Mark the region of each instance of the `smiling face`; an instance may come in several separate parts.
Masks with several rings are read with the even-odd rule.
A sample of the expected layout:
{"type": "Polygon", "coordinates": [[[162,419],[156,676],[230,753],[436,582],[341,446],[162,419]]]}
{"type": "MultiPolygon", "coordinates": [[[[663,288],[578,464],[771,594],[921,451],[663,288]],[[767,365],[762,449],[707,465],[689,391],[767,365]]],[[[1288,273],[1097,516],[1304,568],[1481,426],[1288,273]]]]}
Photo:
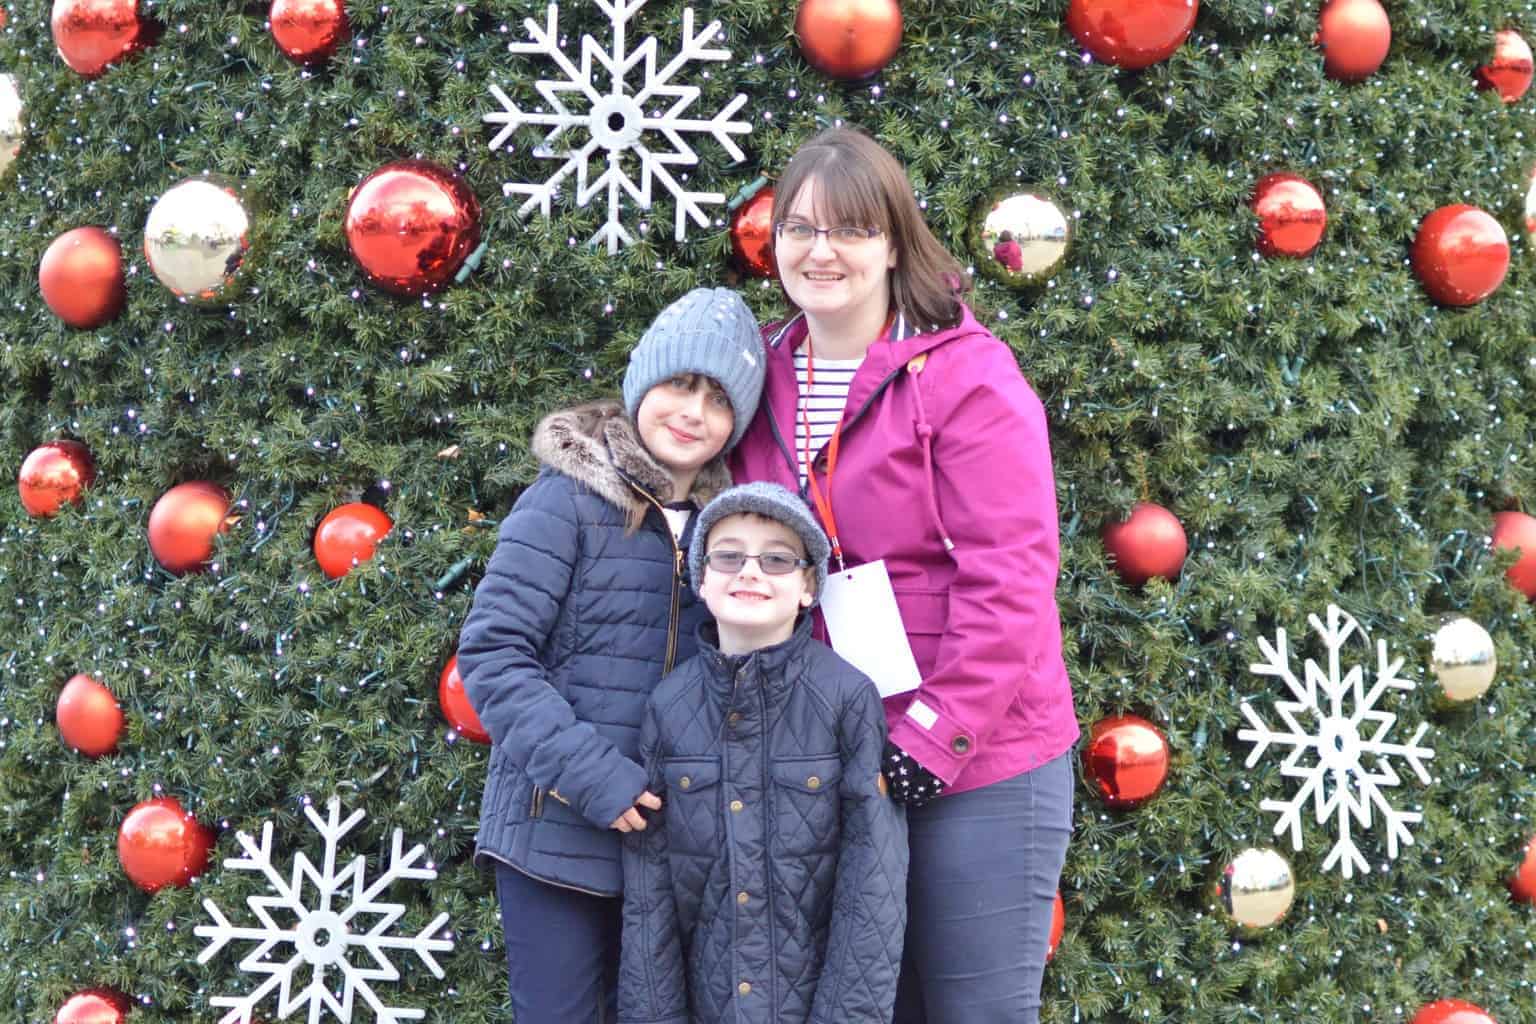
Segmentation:
{"type": "Polygon", "coordinates": [[[684,374],[664,380],[647,391],[636,412],[636,424],[642,442],[649,452],[673,477],[675,498],[685,498],[700,469],[721,453],[733,430],[734,416],[728,396],[713,379],[696,374],[684,374]]]}
{"type": "MultiPolygon", "coordinates": [[[[781,233],[775,238],[775,252],[782,284],[791,302],[812,317],[859,322],[884,320],[891,302],[890,271],[897,265],[897,254],[886,231],[871,238],[835,245],[825,233],[817,234],[811,243],[796,242],[781,233]]],[[[821,228],[849,227],[872,228],[880,225],[849,222],[837,216],[830,204],[822,201],[820,181],[812,178],[798,191],[782,219],[786,222],[798,222],[821,228]]]]}
{"type": "MultiPolygon", "coordinates": [[[[814,591],[809,569],[797,568],[783,576],[764,573],[757,558],[749,558],[737,573],[720,572],[706,564],[700,592],[719,629],[721,651],[738,655],[782,642],[791,636],[798,613],[812,604],[814,591]]],[[[727,515],[713,526],[707,539],[706,552],[729,550],[753,555],[777,551],[803,560],[806,552],[797,534],[781,522],[750,514],[727,515]]]]}

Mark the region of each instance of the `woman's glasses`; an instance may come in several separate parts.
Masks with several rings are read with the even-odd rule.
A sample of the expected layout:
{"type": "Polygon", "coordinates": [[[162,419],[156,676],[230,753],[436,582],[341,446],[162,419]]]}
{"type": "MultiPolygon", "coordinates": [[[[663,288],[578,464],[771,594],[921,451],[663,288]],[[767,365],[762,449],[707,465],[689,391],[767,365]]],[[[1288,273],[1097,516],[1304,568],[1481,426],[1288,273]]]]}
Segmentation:
{"type": "Polygon", "coordinates": [[[808,568],[811,564],[808,560],[783,552],[766,552],[755,555],[732,549],[717,549],[708,553],[706,559],[708,566],[716,571],[730,575],[740,573],[748,559],[755,559],[763,573],[770,575],[784,575],[792,572],[798,568],[808,568]]]}
{"type": "Polygon", "coordinates": [[[883,233],[881,229],[845,225],[826,228],[822,228],[800,221],[778,221],[774,227],[780,240],[807,247],[813,245],[818,235],[825,235],[832,247],[854,247],[869,241],[883,233]]]}

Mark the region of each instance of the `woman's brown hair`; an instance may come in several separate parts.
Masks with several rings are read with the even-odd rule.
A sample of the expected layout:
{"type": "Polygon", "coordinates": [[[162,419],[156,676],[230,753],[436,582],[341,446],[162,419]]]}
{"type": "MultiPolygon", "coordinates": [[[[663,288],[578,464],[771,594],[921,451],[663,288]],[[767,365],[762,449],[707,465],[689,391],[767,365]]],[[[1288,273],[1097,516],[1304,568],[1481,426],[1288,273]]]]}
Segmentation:
{"type": "Polygon", "coordinates": [[[930,231],[917,204],[904,168],[889,152],[865,134],[849,127],[824,130],[799,147],[776,186],[772,216],[775,225],[785,218],[801,191],[813,181],[818,185],[816,218],[825,226],[848,225],[881,229],[887,236],[897,259],[890,273],[892,304],[922,331],[956,326],[962,317],[959,297],[969,286],[960,264],[947,252],[930,231]]]}

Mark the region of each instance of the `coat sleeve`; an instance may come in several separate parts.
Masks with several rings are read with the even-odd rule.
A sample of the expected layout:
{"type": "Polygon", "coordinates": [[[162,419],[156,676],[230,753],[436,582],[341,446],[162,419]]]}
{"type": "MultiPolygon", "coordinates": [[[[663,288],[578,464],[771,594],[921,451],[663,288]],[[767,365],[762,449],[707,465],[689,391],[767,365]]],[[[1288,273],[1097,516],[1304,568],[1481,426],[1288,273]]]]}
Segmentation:
{"type": "Polygon", "coordinates": [[[466,693],[494,744],[544,790],[552,790],[597,828],[606,828],[635,801],[644,788],[644,770],[587,722],[577,719],[568,701],[550,684],[541,654],[546,650],[563,605],[569,596],[580,553],[580,523],[568,485],[559,477],[546,473],[525,491],[501,525],[498,542],[461,632],[457,658],[466,693]]]}
{"type": "Polygon", "coordinates": [[[866,679],[840,716],[839,729],[843,771],[840,786],[842,825],[826,959],[813,999],[810,1024],[844,1024],[851,1021],[889,1021],[893,1013],[906,924],[908,853],[907,827],[903,812],[887,795],[879,767],[885,739],[884,713],[875,685],[866,679]]]}
{"type": "MultiPolygon", "coordinates": [[[[659,815],[650,815],[647,829],[623,835],[622,852],[624,887],[618,992],[619,1024],[688,1024],[686,982],[676,906],[671,879],[664,806],[659,815]]],[[[641,756],[647,767],[650,791],[661,796],[665,789],[660,769],[659,736],[655,707],[650,706],[642,723],[641,756]]]]}
{"type": "Polygon", "coordinates": [[[1056,616],[1055,593],[1059,567],[1059,542],[1055,486],[1044,410],[1007,347],[991,337],[971,346],[941,381],[932,381],[938,414],[934,428],[934,486],[943,522],[953,542],[956,571],[948,590],[948,617],[933,666],[903,715],[892,727],[891,740],[945,782],[952,783],[1017,694],[1008,681],[1018,679],[1044,652],[1020,648],[1043,631],[1042,616],[1056,616]]]}

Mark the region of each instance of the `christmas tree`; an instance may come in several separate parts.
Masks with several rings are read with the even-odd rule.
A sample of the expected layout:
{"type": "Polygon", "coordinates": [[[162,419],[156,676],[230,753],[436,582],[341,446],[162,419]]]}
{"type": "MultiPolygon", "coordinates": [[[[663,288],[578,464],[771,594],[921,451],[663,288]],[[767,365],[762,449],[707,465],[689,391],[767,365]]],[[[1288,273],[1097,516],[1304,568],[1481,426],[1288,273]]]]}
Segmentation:
{"type": "Polygon", "coordinates": [[[1051,414],[1063,545],[1059,597],[1081,722],[1118,741],[1089,747],[1062,894],[1066,930],[1046,975],[1046,1021],[1171,1022],[1409,1020],[1437,999],[1464,999],[1504,1024],[1536,1019],[1531,888],[1511,885],[1533,833],[1532,575],[1515,550],[1536,488],[1531,449],[1536,353],[1529,189],[1536,156],[1536,98],[1528,94],[1533,7],[1475,0],[1190,1],[911,2],[902,6],[803,0],[798,39],[794,6],[753,0],[716,5],[395,0],[374,5],[62,0],[6,4],[0,39],[0,458],[19,490],[0,502],[0,941],[0,1020],[48,1021],[83,989],[122,993],[134,1021],[218,1020],[255,992],[254,1019],[323,1012],[462,1023],[507,1019],[497,908],[470,856],[489,750],[443,676],[499,518],[537,471],[526,440],[552,408],[615,391],[628,349],[664,304],[693,286],[735,282],[765,322],[784,308],[762,261],[760,184],[821,126],[861,126],[902,159],[937,235],[977,271],[972,308],[1013,350],[1051,414]],[[830,45],[845,7],[861,18],[852,53],[830,45]],[[1485,629],[1499,665],[1488,690],[1476,631],[1485,629]],[[358,916],[305,919],[329,895],[358,916]],[[307,949],[346,947],[326,971],[295,951],[307,949]],[[349,943],[375,927],[398,945],[349,943]]]}

